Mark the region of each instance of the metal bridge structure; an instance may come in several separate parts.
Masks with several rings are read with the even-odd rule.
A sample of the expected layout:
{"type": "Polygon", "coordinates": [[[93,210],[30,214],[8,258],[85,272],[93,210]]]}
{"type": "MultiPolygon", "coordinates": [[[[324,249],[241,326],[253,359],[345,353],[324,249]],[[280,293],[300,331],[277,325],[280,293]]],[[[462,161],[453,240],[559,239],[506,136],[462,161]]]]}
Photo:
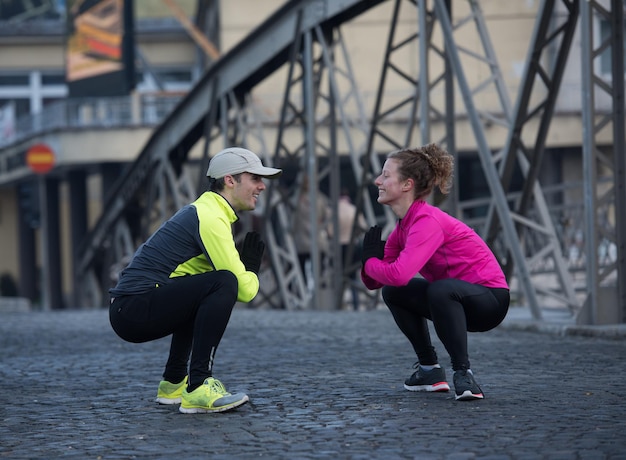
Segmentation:
{"type": "MultiPolygon", "coordinates": [[[[181,206],[193,200],[206,186],[204,175],[211,156],[225,146],[240,145],[257,152],[266,164],[285,169],[283,180],[270,182],[257,209],[242,218],[235,235],[238,242],[249,229],[258,228],[267,242],[267,257],[260,272],[261,290],[253,304],[289,309],[339,308],[347,285],[360,290],[366,301],[376,303],[376,292],[368,292],[350,276],[356,266],[350,262],[364,231],[355,224],[347,260],[342,261],[337,231],[331,235],[329,257],[322,258],[314,236],[319,233],[316,207],[310,208],[312,242],[309,278],[301,272],[293,237],[294,210],[300,193],[308,193],[314,203],[323,184],[332,206],[332,227],[339,227],[337,206],[347,157],[356,190],[356,207],[369,225],[380,224],[387,235],[397,219],[376,201],[372,188],[385,154],[399,148],[436,142],[458,157],[455,128],[460,113],[467,122],[490,194],[483,200],[460,200],[457,182],[450,197],[433,196],[441,207],[462,219],[478,208],[488,210],[470,223],[489,244],[504,268],[520,305],[528,308],[533,319],[542,320],[546,304],[564,308],[580,323],[596,324],[609,315],[614,323],[626,321],[626,186],[624,116],[624,2],[620,0],[541,0],[517,95],[511,99],[478,0],[296,0],[287,2],[234,48],[208,65],[201,79],[155,130],[134,161],[116,183],[99,217],[78,248],[74,275],[79,305],[101,306],[106,304],[112,266],[122,266],[144,239],[181,206]],[[568,263],[559,216],[547,191],[539,181],[550,125],[577,27],[581,30],[583,95],[584,219],[584,280],[581,287],[568,263]],[[346,42],[346,27],[375,8],[386,8],[388,20],[382,61],[366,71],[376,73],[376,92],[369,112],[355,72],[346,42]],[[281,81],[277,123],[269,122],[256,100],[255,89],[272,79],[281,81]],[[504,147],[492,150],[485,134],[495,127],[506,132],[504,147]],[[610,48],[612,76],[599,75],[597,61],[610,48]],[[608,241],[617,256],[607,259],[597,248],[608,241]],[[599,35],[594,17],[601,16],[610,27],[599,35]],[[612,110],[598,110],[598,97],[610,99],[612,110]],[[480,65],[481,82],[467,76],[480,65]],[[514,175],[523,176],[522,188],[514,187],[514,175]],[[464,46],[472,39],[479,49],[464,46]],[[191,154],[199,143],[201,155],[191,154]],[[318,186],[301,187],[305,181],[318,186]]],[[[198,11],[214,17],[217,2],[208,2],[198,11]]]]}

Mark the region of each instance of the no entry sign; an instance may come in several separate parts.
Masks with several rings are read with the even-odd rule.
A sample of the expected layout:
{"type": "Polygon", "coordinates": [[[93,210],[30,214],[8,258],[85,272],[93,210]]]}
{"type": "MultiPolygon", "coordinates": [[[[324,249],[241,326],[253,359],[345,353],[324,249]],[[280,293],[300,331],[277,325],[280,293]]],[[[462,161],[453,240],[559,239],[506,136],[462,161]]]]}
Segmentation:
{"type": "Polygon", "coordinates": [[[33,172],[40,174],[48,173],[54,166],[55,160],[55,156],[53,151],[47,144],[36,144],[29,148],[26,154],[26,162],[33,172]]]}

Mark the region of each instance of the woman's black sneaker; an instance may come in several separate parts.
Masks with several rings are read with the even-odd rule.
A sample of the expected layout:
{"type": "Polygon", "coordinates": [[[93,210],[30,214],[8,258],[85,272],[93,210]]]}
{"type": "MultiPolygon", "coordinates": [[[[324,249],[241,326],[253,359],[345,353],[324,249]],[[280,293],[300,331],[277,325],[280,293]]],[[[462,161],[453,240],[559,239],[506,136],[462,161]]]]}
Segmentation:
{"type": "Polygon", "coordinates": [[[434,368],[428,371],[423,369],[421,366],[417,365],[417,370],[404,382],[404,388],[410,391],[444,392],[449,391],[450,388],[446,380],[445,371],[443,368],[434,368]]]}
{"type": "Polygon", "coordinates": [[[454,372],[453,379],[455,390],[455,399],[463,401],[482,399],[484,398],[482,391],[475,381],[472,372],[466,369],[462,369],[454,372]]]}

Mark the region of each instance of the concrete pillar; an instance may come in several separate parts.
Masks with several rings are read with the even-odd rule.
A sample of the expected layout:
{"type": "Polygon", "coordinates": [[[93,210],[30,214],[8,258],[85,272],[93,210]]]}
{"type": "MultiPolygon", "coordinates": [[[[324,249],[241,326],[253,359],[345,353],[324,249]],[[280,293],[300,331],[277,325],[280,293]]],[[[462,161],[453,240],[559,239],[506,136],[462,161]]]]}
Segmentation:
{"type": "MultiPolygon", "coordinates": [[[[80,254],[79,250],[88,230],[88,214],[87,191],[86,179],[87,175],[84,170],[73,170],[68,175],[70,214],[70,226],[72,246],[71,248],[72,260],[72,273],[75,273],[80,254]]],[[[72,296],[73,306],[79,308],[83,306],[79,304],[79,290],[76,284],[77,277],[74,275],[73,280],[72,296]]]]}
{"type": "Polygon", "coordinates": [[[123,171],[123,163],[102,163],[100,168],[102,179],[102,191],[103,203],[108,199],[111,192],[115,183],[120,177],[123,171]]]}
{"type": "Polygon", "coordinates": [[[39,210],[35,208],[38,195],[37,182],[26,184],[19,184],[16,198],[18,202],[16,208],[18,212],[17,227],[18,225],[19,265],[19,271],[18,288],[19,296],[29,299],[32,303],[36,303],[39,299],[40,293],[38,287],[39,280],[39,275],[36,263],[36,244],[35,229],[39,226],[38,217],[39,210]]]}
{"type": "Polygon", "coordinates": [[[42,268],[44,272],[43,282],[44,283],[46,307],[54,309],[60,309],[64,308],[62,289],[61,252],[60,225],[59,186],[59,180],[51,177],[43,177],[44,190],[43,199],[44,217],[42,221],[43,239],[43,252],[44,256],[42,268]]]}

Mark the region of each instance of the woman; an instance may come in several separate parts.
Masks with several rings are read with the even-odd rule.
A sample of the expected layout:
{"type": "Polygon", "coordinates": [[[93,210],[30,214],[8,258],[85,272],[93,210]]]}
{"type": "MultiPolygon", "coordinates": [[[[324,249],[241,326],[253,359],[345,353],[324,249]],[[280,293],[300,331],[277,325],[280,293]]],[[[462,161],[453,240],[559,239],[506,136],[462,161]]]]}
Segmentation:
{"type": "Polygon", "coordinates": [[[361,278],[368,290],[382,288],[382,296],[400,329],[410,341],[418,357],[417,369],[405,382],[405,388],[410,391],[446,391],[450,389],[430,338],[427,320],[432,320],[436,332],[451,358],[456,400],[481,400],[484,396],[471,371],[467,347],[467,332],[481,332],[491,330],[501,323],[508,310],[510,299],[508,285],[498,261],[483,240],[468,226],[425,201],[436,185],[445,195],[450,189],[453,167],[453,157],[434,143],[419,148],[398,150],[388,155],[381,173],[374,182],[379,191],[378,202],[390,207],[399,220],[386,243],[381,240],[381,229],[375,225],[364,236],[361,278]]]}

